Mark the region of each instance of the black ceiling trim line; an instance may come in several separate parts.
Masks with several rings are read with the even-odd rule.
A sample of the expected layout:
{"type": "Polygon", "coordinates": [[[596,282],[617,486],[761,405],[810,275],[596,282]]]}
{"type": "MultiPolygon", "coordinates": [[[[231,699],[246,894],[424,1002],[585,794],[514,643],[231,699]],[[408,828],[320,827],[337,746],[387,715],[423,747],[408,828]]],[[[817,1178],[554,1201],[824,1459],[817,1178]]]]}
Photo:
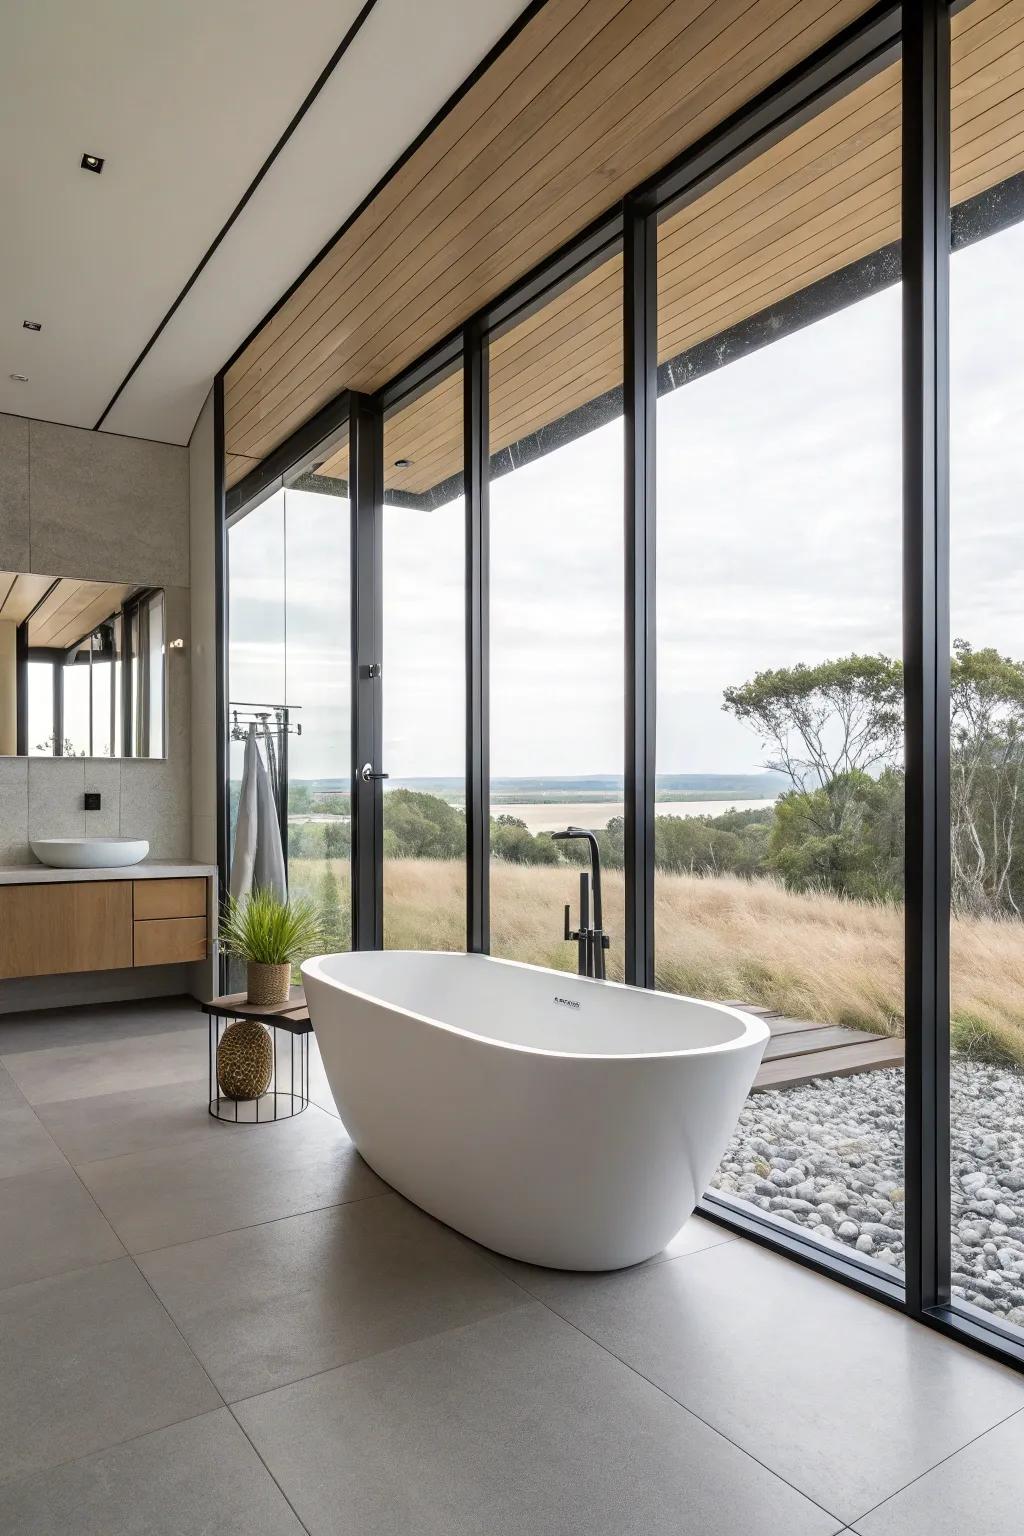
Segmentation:
{"type": "MultiPolygon", "coordinates": [[[[81,431],[87,434],[96,431],[95,427],[81,426],[76,423],[63,421],[48,417],[38,417],[15,411],[4,411],[0,414],[25,422],[30,425],[53,426],[70,431],[81,431]]],[[[143,440],[153,443],[158,446],[165,446],[180,452],[187,446],[162,439],[148,438],[143,440]]],[[[129,441],[139,441],[138,435],[109,431],[106,436],[123,438],[129,441]]]]}
{"type": "Polygon", "coordinates": [[[353,42],[378,1],[366,0],[306,96],[184,285],[115,391],[92,430],[98,431],[125,389],[185,299],[291,138],[353,42]]]}
{"type": "Polygon", "coordinates": [[[264,328],[417,151],[530,22],[547,5],[547,0],[530,0],[498,40],[393,163],[292,283],[247,335],[223,365],[221,372],[225,375],[264,328]]]}

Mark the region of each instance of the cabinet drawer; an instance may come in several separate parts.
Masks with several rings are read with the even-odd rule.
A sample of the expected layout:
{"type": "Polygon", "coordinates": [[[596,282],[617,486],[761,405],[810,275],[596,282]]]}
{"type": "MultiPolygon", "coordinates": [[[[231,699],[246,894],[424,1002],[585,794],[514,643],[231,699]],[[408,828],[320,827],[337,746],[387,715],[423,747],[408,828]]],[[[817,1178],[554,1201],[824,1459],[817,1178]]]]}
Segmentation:
{"type": "Polygon", "coordinates": [[[189,962],[203,960],[207,954],[207,922],[205,916],[135,920],[134,925],[134,963],[136,967],[151,965],[189,962]]]}
{"type": "Polygon", "coordinates": [[[136,920],[166,919],[205,916],[207,908],[207,879],[200,877],[134,880],[134,915],[136,920]]]}
{"type": "Polygon", "coordinates": [[[73,883],[44,883],[0,887],[0,977],[10,978],[127,968],[132,965],[132,914],[130,881],[73,883]]]}

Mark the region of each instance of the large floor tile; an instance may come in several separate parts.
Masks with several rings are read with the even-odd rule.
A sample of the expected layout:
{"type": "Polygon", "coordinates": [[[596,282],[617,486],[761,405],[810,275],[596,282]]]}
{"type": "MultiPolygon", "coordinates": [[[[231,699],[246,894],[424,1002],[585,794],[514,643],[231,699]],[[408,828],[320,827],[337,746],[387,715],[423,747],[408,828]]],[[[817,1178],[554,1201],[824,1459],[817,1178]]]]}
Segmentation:
{"type": "Polygon", "coordinates": [[[61,1166],[0,1181],[0,1289],[102,1263],[124,1255],[124,1248],[75,1173],[62,1158],[61,1166]]]}
{"type": "Polygon", "coordinates": [[[745,1242],[735,1242],[637,1271],[598,1277],[564,1276],[544,1294],[546,1303],[792,1483],[848,1523],[1024,1404],[1024,1379],[832,1281],[745,1242]]]}
{"type": "Polygon", "coordinates": [[[292,1120],[261,1125],[222,1125],[216,1142],[202,1141],[194,1147],[161,1148],[83,1164],[77,1170],[127,1248],[134,1253],[180,1243],[384,1192],[386,1187],[359,1157],[337,1120],[313,1106],[292,1120]]]}
{"type": "Polygon", "coordinates": [[[0,1180],[53,1167],[67,1167],[67,1162],[59,1147],[40,1122],[31,1107],[23,1102],[21,1106],[0,1110],[0,1180]]]}
{"type": "Polygon", "coordinates": [[[194,1000],[186,997],[168,997],[133,1001],[82,1004],[78,1006],[31,1010],[0,1015],[0,1055],[19,1054],[88,1042],[100,1043],[114,1039],[124,1040],[162,1034],[178,1029],[193,1029],[206,1023],[194,1000]]]}
{"type": "Polygon", "coordinates": [[[0,1485],[0,1529],[22,1536],[113,1536],[206,1536],[303,1536],[300,1524],[228,1410],[220,1409],[58,1468],[0,1485]]]}
{"type": "Polygon", "coordinates": [[[208,1071],[208,1036],[205,1022],[196,1009],[164,1008],[151,1004],[72,1009],[74,1017],[22,1015],[13,1021],[0,1022],[0,1058],[28,1102],[37,1104],[188,1081],[205,1083],[208,1071]]]}
{"type": "Polygon", "coordinates": [[[540,1306],[529,1303],[496,1318],[412,1344],[249,1400],[235,1408],[240,1420],[312,1536],[626,1536],[693,1531],[705,1536],[812,1536],[835,1532],[840,1524],[540,1306]]]}
{"type": "MultiPolygon", "coordinates": [[[[593,1279],[593,1273],[554,1270],[520,1262],[481,1248],[502,1271],[539,1299],[556,1298],[562,1294],[567,1279],[571,1282],[574,1278],[593,1279]]],[[[629,1273],[737,1239],[728,1230],[697,1216],[691,1216],[684,1226],[662,1252],[632,1268],[629,1273]]]]}
{"type": "Polygon", "coordinates": [[[134,1264],[126,1258],[53,1279],[41,1280],[0,1293],[0,1480],[62,1463],[220,1406],[217,1393],[134,1264]]]}
{"type": "Polygon", "coordinates": [[[983,1532],[985,1536],[1018,1536],[1024,1516],[1024,1413],[1019,1413],[970,1444],[856,1523],[858,1536],[962,1536],[969,1532],[983,1532]]]}
{"type": "Polygon", "coordinates": [[[139,1260],[142,1269],[225,1398],[233,1401],[335,1366],[520,1305],[525,1294],[446,1229],[392,1194],[150,1253],[139,1260]]]}
{"type": "Polygon", "coordinates": [[[14,1108],[24,1106],[27,1102],[14,1080],[4,1067],[0,1066],[0,1111],[4,1111],[14,1108]]]}
{"type": "Polygon", "coordinates": [[[226,1128],[207,1112],[208,1087],[205,1079],[39,1104],[35,1112],[65,1156],[75,1165],[159,1148],[192,1147],[201,1142],[214,1143],[223,1136],[234,1134],[234,1127],[226,1128]]]}

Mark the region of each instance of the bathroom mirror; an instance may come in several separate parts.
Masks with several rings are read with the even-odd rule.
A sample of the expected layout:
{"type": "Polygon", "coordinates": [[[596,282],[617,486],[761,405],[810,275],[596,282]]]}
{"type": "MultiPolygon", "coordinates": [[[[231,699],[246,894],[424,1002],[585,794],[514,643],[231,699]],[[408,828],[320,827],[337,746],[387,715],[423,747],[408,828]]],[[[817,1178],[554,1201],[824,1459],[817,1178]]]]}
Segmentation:
{"type": "Polygon", "coordinates": [[[16,572],[0,572],[0,755],[58,757],[161,758],[166,755],[166,633],[164,593],[160,589],[16,572]]]}

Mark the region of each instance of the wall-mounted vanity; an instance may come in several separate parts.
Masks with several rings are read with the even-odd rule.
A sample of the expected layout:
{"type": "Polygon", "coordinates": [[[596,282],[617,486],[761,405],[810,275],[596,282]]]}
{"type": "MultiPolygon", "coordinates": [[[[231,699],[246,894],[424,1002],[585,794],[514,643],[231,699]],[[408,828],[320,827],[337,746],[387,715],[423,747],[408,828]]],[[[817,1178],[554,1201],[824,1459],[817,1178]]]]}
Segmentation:
{"type": "Polygon", "coordinates": [[[154,862],[122,870],[55,869],[42,866],[0,868],[0,980],[85,972],[97,972],[200,962],[207,958],[210,948],[212,868],[199,864],[154,862]]]}
{"type": "Polygon", "coordinates": [[[151,987],[185,986],[189,973],[181,969],[158,976],[157,967],[191,967],[212,954],[210,927],[215,905],[210,866],[165,860],[137,863],[149,850],[119,792],[122,763],[140,760],[140,771],[158,770],[170,751],[168,670],[172,636],[168,632],[166,594],[160,587],[0,570],[0,755],[27,758],[30,770],[68,776],[67,793],[55,779],[41,781],[40,803],[30,803],[25,862],[0,865],[0,1009],[32,1001],[23,988],[2,986],[35,978],[77,976],[90,996],[114,971],[141,996],[151,987]]]}

